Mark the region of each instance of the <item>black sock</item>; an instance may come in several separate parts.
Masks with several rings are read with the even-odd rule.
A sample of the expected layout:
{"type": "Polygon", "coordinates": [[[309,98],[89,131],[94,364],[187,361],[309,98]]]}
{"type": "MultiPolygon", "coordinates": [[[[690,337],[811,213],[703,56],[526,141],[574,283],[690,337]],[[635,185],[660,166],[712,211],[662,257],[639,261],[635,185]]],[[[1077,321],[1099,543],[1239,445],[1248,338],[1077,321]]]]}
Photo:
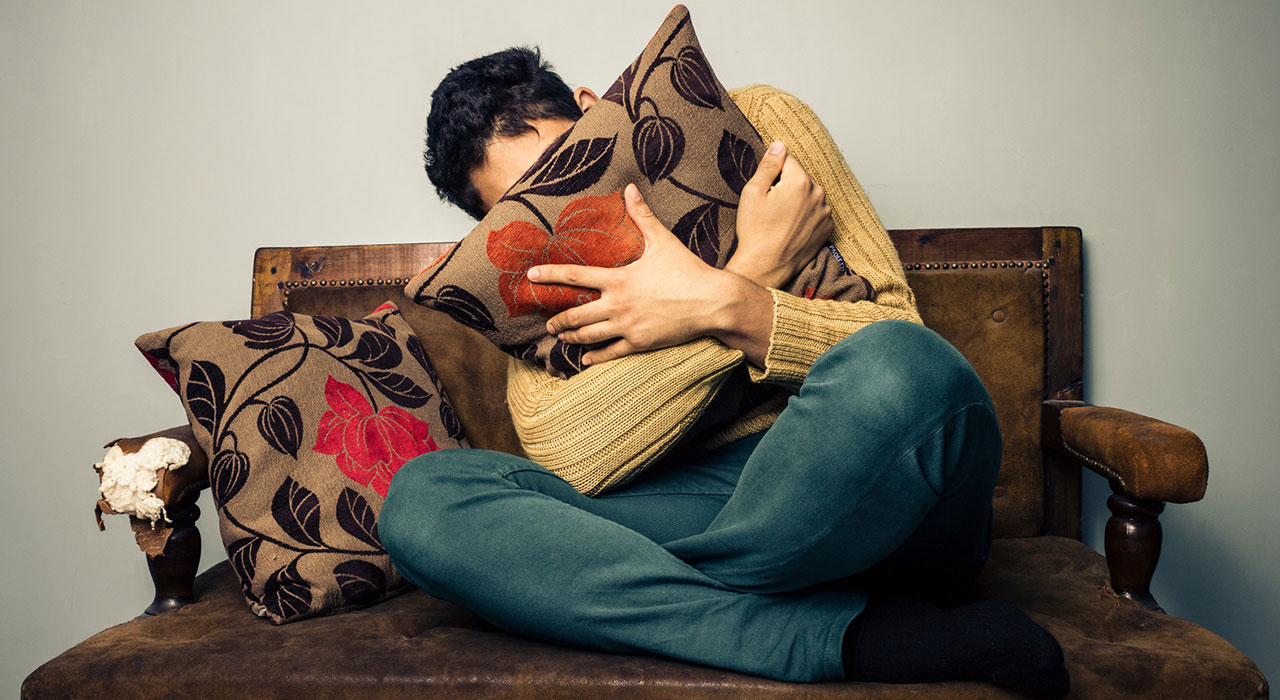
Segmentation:
{"type": "Polygon", "coordinates": [[[993,599],[943,609],[909,596],[872,592],[867,607],[845,631],[842,654],[847,679],[894,683],[908,683],[953,680],[977,680],[1002,685],[1035,698],[1062,698],[1069,690],[1069,677],[1064,665],[1062,649],[1054,637],[1014,605],[993,599]]]}

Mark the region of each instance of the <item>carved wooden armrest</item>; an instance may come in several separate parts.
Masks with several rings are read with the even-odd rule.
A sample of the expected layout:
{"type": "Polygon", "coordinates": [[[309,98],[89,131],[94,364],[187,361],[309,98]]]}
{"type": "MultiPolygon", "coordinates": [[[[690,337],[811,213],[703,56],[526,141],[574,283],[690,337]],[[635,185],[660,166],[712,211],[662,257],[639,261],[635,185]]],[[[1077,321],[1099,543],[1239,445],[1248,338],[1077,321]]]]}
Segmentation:
{"type": "MultiPolygon", "coordinates": [[[[95,464],[103,494],[95,506],[95,516],[99,530],[105,530],[102,514],[128,514],[138,545],[147,556],[148,567],[155,587],[155,598],[144,612],[153,615],[176,609],[194,600],[193,584],[199,562],[201,545],[199,532],[195,525],[200,513],[196,504],[200,491],[208,487],[208,463],[189,426],[185,425],[142,436],[112,440],[103,446],[111,450],[103,463],[95,464]],[[132,499],[123,499],[118,491],[112,491],[115,501],[107,497],[110,478],[106,478],[107,464],[117,447],[122,455],[137,455],[156,438],[174,440],[186,446],[189,453],[184,462],[164,467],[153,465],[155,484],[149,491],[132,499]]],[[[174,460],[172,448],[164,451],[167,460],[174,460]]],[[[169,448],[174,444],[154,443],[169,448]]]]}
{"type": "Polygon", "coordinates": [[[1162,545],[1162,531],[1158,518],[1166,502],[1186,503],[1202,499],[1207,486],[1208,464],[1203,442],[1192,432],[1180,427],[1121,409],[1092,406],[1080,401],[1051,400],[1043,403],[1043,446],[1073,459],[1108,479],[1113,493],[1107,502],[1112,514],[1105,529],[1105,550],[1113,588],[1120,594],[1163,612],[1149,590],[1162,545]]]}

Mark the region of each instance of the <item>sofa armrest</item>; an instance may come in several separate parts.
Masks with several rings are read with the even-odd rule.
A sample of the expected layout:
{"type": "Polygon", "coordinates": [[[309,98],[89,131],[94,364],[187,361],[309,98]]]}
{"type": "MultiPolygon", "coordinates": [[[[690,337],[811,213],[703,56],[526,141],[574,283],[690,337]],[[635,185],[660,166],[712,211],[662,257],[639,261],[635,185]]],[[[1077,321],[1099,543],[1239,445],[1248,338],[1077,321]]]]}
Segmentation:
{"type": "MultiPolygon", "coordinates": [[[[103,446],[109,449],[118,448],[123,455],[136,454],[157,437],[177,440],[190,450],[184,464],[172,464],[176,459],[172,444],[159,443],[169,452],[164,460],[153,461],[150,455],[145,458],[148,463],[172,465],[155,469],[156,484],[145,498],[124,500],[130,507],[123,510],[130,515],[130,523],[140,549],[145,553],[156,596],[145,612],[153,615],[177,609],[194,600],[193,584],[200,557],[200,534],[195,524],[200,513],[196,502],[201,491],[209,486],[207,457],[197,442],[188,424],[141,436],[115,439],[103,446]],[[163,503],[163,511],[146,506],[136,509],[148,513],[146,518],[129,511],[139,503],[155,505],[156,499],[163,503]]],[[[105,530],[101,515],[121,513],[104,497],[94,507],[99,530],[105,530]]],[[[129,493],[136,493],[148,483],[124,479],[129,493]]],[[[100,464],[94,466],[102,483],[104,467],[100,464]]]]}
{"type": "Polygon", "coordinates": [[[1124,410],[1092,406],[1081,401],[1051,400],[1042,403],[1042,447],[1059,453],[1108,478],[1113,493],[1106,502],[1112,514],[1105,527],[1105,552],[1113,590],[1156,611],[1164,612],[1148,589],[1157,565],[1162,544],[1162,529],[1158,519],[1167,502],[1186,503],[1202,499],[1207,485],[1207,458],[1202,441],[1189,430],[1124,410]]]}
{"type": "Polygon", "coordinates": [[[1187,429],[1122,409],[1095,406],[1075,401],[1046,401],[1044,415],[1044,446],[1068,455],[1118,485],[1120,490],[1136,498],[1163,502],[1186,503],[1202,500],[1207,486],[1208,466],[1204,444],[1196,434],[1187,429]]]}
{"type": "MultiPolygon", "coordinates": [[[[200,491],[209,487],[207,457],[199,445],[189,425],[183,425],[136,437],[117,438],[106,443],[103,448],[119,447],[124,454],[136,453],[153,438],[169,438],[184,443],[190,451],[190,456],[185,464],[173,469],[164,468],[157,470],[157,485],[151,492],[169,508],[193,502],[197,499],[200,491]]],[[[103,512],[111,514],[115,513],[104,500],[99,500],[99,506],[103,512]]],[[[103,529],[100,514],[98,520],[99,530],[103,529]]],[[[95,464],[95,468],[101,480],[101,471],[95,464]]]]}

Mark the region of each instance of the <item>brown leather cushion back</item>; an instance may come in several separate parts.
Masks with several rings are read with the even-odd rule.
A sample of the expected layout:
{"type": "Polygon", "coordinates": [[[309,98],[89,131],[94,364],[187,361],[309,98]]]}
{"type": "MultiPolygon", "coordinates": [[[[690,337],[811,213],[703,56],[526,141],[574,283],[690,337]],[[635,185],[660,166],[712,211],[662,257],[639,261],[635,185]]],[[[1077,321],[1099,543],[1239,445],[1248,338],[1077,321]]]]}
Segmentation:
{"type": "Polygon", "coordinates": [[[1043,466],[1040,447],[1040,406],[1043,396],[1045,341],[1042,276],[1039,269],[999,269],[927,270],[908,272],[908,281],[917,297],[917,306],[926,325],[946,338],[966,356],[984,382],[994,402],[1003,437],[1004,452],[993,500],[995,520],[993,537],[1019,537],[1040,535],[1043,523],[1044,503],[1043,466]]]}
{"type": "Polygon", "coordinates": [[[356,287],[310,287],[293,290],[285,297],[285,308],[296,313],[359,318],[389,299],[397,305],[422,342],[473,447],[502,451],[524,457],[506,402],[507,357],[478,333],[462,325],[440,312],[414,304],[404,296],[400,286],[371,285],[356,287]]]}
{"type": "MultiPolygon", "coordinates": [[[[1039,269],[994,269],[926,270],[907,273],[925,324],[945,337],[970,360],[988,388],[996,407],[1004,441],[1004,455],[993,501],[995,537],[1036,536],[1042,531],[1044,502],[1043,467],[1040,455],[1040,403],[1043,397],[1044,325],[1042,278],[1039,269]]],[[[505,400],[507,357],[477,333],[437,311],[410,303],[396,285],[369,285],[357,287],[307,287],[291,290],[285,298],[285,308],[299,313],[332,315],[359,318],[389,298],[396,303],[422,340],[473,446],[523,455],[505,400]]]]}

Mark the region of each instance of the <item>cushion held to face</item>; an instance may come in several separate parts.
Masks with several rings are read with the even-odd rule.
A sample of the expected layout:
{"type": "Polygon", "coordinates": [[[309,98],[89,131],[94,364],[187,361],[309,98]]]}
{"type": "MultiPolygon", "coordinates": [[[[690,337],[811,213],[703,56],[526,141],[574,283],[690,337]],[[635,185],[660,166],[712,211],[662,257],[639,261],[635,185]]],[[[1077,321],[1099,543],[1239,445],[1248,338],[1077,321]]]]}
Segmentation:
{"type": "MultiPolygon", "coordinates": [[[[623,189],[635,182],[658,218],[708,265],[723,267],[735,250],[737,203],[765,151],[764,143],[717,78],[699,44],[687,8],[677,4],[644,49],[588,111],[552,144],[457,246],[410,281],[404,291],[416,302],[441,310],[478,331],[506,353],[540,364],[553,374],[568,377],[582,370],[581,355],[592,347],[563,342],[545,332],[545,321],[559,312],[598,298],[598,291],[566,285],[530,283],[525,273],[533,266],[547,263],[616,267],[636,261],[643,253],[643,238],[624,207],[623,189]]],[[[826,246],[783,290],[797,295],[853,301],[869,298],[871,291],[865,279],[848,269],[833,246],[826,246]]]]}

